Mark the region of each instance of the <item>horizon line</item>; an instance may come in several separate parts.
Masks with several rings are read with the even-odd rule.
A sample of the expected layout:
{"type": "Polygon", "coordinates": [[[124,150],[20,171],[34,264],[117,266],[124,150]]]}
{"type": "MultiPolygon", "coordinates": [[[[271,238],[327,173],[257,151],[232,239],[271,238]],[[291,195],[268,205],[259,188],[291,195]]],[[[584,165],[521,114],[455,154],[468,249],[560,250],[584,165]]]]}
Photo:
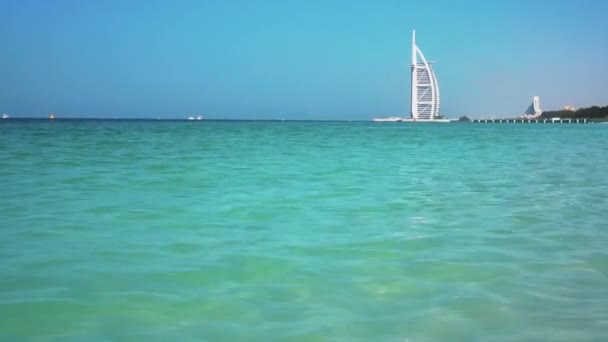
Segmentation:
{"type": "Polygon", "coordinates": [[[200,120],[195,120],[179,118],[153,118],[145,117],[147,118],[131,117],[56,117],[52,119],[45,117],[11,117],[10,118],[1,120],[0,121],[23,120],[45,120],[49,121],[66,120],[81,120],[112,121],[118,121],[122,120],[127,121],[188,121],[186,122],[195,121],[195,122],[202,121],[276,121],[280,122],[293,121],[319,121],[342,122],[361,122],[372,121],[372,119],[297,119],[271,119],[259,118],[255,119],[237,118],[208,118],[200,120]]]}

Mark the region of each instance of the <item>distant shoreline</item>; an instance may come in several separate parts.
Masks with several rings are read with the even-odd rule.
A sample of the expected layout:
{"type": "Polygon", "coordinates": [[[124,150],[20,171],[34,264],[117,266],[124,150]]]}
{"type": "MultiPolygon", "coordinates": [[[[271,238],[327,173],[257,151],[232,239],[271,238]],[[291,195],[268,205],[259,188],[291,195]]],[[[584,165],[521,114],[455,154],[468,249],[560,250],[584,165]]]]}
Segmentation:
{"type": "MultiPolygon", "coordinates": [[[[173,118],[162,119],[146,118],[77,118],[73,117],[65,118],[56,118],[52,120],[44,117],[12,117],[9,119],[0,119],[0,123],[5,122],[77,122],[88,121],[93,122],[97,121],[112,122],[187,122],[193,124],[201,124],[205,122],[285,122],[316,122],[339,123],[374,123],[382,125],[418,124],[423,122],[406,121],[390,122],[378,122],[371,120],[339,120],[335,119],[331,120],[313,119],[215,119],[193,120],[173,118]]],[[[467,123],[480,120],[495,121],[497,122],[501,119],[472,119],[462,120],[454,119],[449,121],[449,123],[467,123]]],[[[596,122],[594,123],[608,122],[608,118],[587,118],[587,122],[596,122]]],[[[515,118],[513,119],[503,119],[504,121],[508,120],[515,121],[527,120],[528,119],[515,118]]],[[[569,118],[562,118],[565,120],[571,119],[569,118]]]]}
{"type": "Polygon", "coordinates": [[[212,122],[373,122],[370,120],[339,120],[335,119],[333,120],[311,119],[215,119],[193,120],[174,118],[159,119],[151,118],[88,118],[66,117],[62,118],[58,117],[52,120],[44,117],[12,117],[9,119],[0,120],[0,122],[7,121],[5,122],[16,121],[44,121],[48,122],[67,121],[149,121],[156,122],[161,121],[165,122],[169,121],[174,122],[188,122],[193,124],[197,123],[212,122]]]}

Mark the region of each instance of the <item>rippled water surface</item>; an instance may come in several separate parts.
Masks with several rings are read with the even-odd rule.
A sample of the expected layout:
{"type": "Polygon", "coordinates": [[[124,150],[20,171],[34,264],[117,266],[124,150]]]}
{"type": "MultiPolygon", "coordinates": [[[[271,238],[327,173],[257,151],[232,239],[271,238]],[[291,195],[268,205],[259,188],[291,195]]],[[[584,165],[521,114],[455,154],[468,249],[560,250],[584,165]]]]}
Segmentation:
{"type": "Polygon", "coordinates": [[[456,340],[533,341],[606,341],[608,337],[608,129],[605,125],[322,123],[290,122],[207,122],[13,121],[0,124],[0,340],[14,341],[36,339],[74,340],[343,341],[452,341],[456,340]]]}

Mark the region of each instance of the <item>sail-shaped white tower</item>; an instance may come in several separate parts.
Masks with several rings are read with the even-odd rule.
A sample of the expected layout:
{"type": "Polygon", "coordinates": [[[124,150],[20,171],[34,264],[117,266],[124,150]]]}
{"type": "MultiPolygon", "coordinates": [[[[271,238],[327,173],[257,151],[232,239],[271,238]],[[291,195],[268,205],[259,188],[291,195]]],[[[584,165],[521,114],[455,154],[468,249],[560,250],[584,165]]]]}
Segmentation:
{"type": "Polygon", "coordinates": [[[428,62],[423,54],[416,44],[415,29],[412,33],[412,62],[411,67],[412,71],[411,82],[411,115],[413,120],[433,120],[437,118],[439,114],[440,96],[437,80],[432,68],[431,62],[428,62]]]}
{"type": "Polygon", "coordinates": [[[542,110],[540,108],[540,103],[539,96],[534,96],[533,99],[533,106],[534,114],[535,116],[539,116],[542,114],[542,110]]]}
{"type": "Polygon", "coordinates": [[[524,117],[529,117],[533,118],[540,117],[543,112],[540,107],[540,101],[539,96],[534,96],[532,102],[526,111],[524,117]]]}

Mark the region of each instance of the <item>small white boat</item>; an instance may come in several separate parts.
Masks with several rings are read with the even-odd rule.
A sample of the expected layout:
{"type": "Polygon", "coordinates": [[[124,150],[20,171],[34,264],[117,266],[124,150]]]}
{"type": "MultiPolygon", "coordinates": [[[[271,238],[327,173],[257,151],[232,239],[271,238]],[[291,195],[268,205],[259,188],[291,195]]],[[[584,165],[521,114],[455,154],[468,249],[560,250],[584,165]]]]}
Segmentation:
{"type": "Polygon", "coordinates": [[[11,116],[5,113],[2,115],[2,119],[9,119],[10,117],[11,116]]]}
{"type": "Polygon", "coordinates": [[[191,116],[186,119],[190,120],[194,120],[196,119],[192,116],[191,116]]]}
{"type": "Polygon", "coordinates": [[[456,120],[444,119],[415,119],[411,118],[409,119],[405,119],[402,121],[407,122],[427,123],[448,123],[456,120]]]}
{"type": "Polygon", "coordinates": [[[202,115],[198,115],[196,118],[196,120],[203,120],[203,116],[202,115]]]}
{"type": "Polygon", "coordinates": [[[373,121],[376,122],[398,122],[403,121],[403,118],[399,117],[389,117],[385,118],[374,118],[373,121]]]}

